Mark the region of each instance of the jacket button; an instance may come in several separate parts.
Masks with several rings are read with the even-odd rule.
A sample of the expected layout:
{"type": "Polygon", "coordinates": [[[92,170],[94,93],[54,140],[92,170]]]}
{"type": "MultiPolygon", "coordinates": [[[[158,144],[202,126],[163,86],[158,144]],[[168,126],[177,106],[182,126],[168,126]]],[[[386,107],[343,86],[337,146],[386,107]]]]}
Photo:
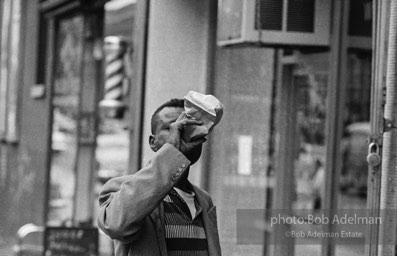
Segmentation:
{"type": "Polygon", "coordinates": [[[183,169],[184,168],[187,166],[184,164],[181,165],[183,169]]]}
{"type": "Polygon", "coordinates": [[[178,170],[178,172],[182,172],[183,168],[181,167],[179,167],[178,170]]]}
{"type": "Polygon", "coordinates": [[[170,178],[174,181],[178,180],[177,179],[177,176],[175,175],[174,175],[170,178]]]}

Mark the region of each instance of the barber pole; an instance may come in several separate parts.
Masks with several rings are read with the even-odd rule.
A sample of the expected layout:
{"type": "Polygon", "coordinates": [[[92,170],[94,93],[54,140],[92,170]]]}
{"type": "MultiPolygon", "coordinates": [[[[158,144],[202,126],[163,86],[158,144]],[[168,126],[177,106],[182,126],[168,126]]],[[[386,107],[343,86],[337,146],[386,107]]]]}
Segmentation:
{"type": "Polygon", "coordinates": [[[113,117],[117,117],[121,115],[121,110],[125,107],[123,102],[124,90],[124,82],[126,77],[125,70],[125,63],[124,58],[127,51],[127,41],[121,37],[115,36],[107,36],[104,41],[105,45],[104,47],[105,57],[105,73],[104,94],[103,99],[100,103],[101,107],[108,108],[110,111],[109,115],[113,117]]]}
{"type": "Polygon", "coordinates": [[[123,81],[125,76],[124,71],[124,55],[126,51],[126,41],[125,41],[119,37],[111,36],[105,38],[105,61],[106,65],[105,72],[105,86],[104,99],[107,100],[112,99],[121,101],[123,94],[123,81]]]}

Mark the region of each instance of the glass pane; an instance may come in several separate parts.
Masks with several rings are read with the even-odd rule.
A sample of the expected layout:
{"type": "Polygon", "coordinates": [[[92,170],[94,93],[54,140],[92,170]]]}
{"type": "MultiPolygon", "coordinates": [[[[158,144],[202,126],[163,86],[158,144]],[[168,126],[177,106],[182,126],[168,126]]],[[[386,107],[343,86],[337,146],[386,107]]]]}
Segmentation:
{"type": "Polygon", "coordinates": [[[127,174],[129,150],[129,135],[130,111],[128,107],[130,94],[131,68],[133,25],[133,21],[135,6],[135,1],[129,0],[114,0],[109,2],[105,5],[104,46],[105,61],[104,62],[104,82],[103,95],[100,104],[100,114],[99,133],[97,139],[97,145],[96,156],[98,163],[98,174],[103,183],[111,177],[127,174]]]}
{"type": "MultiPolygon", "coordinates": [[[[370,133],[370,122],[369,124],[370,110],[371,76],[371,53],[358,51],[348,53],[348,71],[345,108],[346,112],[344,118],[344,133],[341,144],[342,160],[341,175],[339,181],[339,209],[366,209],[368,173],[368,166],[366,161],[366,157],[368,153],[368,141],[370,133]]],[[[364,255],[364,244],[365,240],[363,239],[361,244],[348,246],[344,245],[337,246],[336,254],[345,252],[349,252],[349,255],[364,255]]],[[[361,226],[355,230],[365,235],[366,231],[365,226],[361,226]]]]}
{"type": "Polygon", "coordinates": [[[341,196],[341,207],[352,207],[352,203],[357,207],[366,208],[367,182],[367,165],[366,158],[368,149],[368,145],[367,141],[369,136],[370,129],[369,118],[370,111],[371,69],[371,55],[363,53],[359,54],[355,53],[350,53],[348,57],[349,66],[348,64],[349,71],[348,82],[346,90],[346,106],[347,112],[345,116],[345,131],[342,146],[343,155],[342,170],[340,182],[341,196]],[[351,203],[345,203],[349,200],[351,203]]]}
{"type": "MultiPolygon", "coordinates": [[[[294,162],[294,169],[293,173],[295,194],[293,204],[293,217],[306,216],[320,217],[328,212],[324,209],[325,168],[326,160],[325,156],[326,142],[325,134],[328,73],[328,53],[320,54],[299,54],[299,65],[296,65],[292,74],[292,84],[295,90],[296,122],[295,142],[292,144],[297,146],[294,162]]],[[[337,186],[338,203],[336,215],[342,216],[340,210],[354,210],[366,208],[367,179],[367,165],[366,161],[367,149],[367,141],[369,134],[370,87],[371,61],[369,53],[355,53],[351,52],[348,56],[347,84],[346,89],[344,115],[340,117],[344,124],[344,135],[340,142],[341,164],[341,174],[337,186]]],[[[321,239],[311,235],[316,234],[322,234],[322,226],[305,219],[305,224],[291,225],[291,229],[297,232],[303,231],[306,237],[295,236],[295,255],[319,255],[321,251],[321,239]]],[[[337,254],[364,255],[364,236],[361,242],[344,237],[336,246],[337,254]],[[350,240],[355,245],[348,244],[350,240]]],[[[358,232],[365,235],[365,226],[346,225],[342,227],[344,232],[358,232]]],[[[341,235],[340,226],[335,233],[341,235]]]]}
{"type": "MultiPolygon", "coordinates": [[[[102,188],[104,183],[112,177],[128,174],[129,158],[130,132],[131,114],[129,106],[130,93],[132,93],[131,86],[132,40],[133,39],[134,17],[136,17],[136,0],[113,0],[105,3],[104,28],[104,68],[103,85],[101,99],[99,105],[99,126],[95,156],[97,161],[97,176],[99,181],[96,185],[97,194],[102,188]]],[[[100,249],[101,255],[112,255],[112,242],[110,238],[102,233],[100,233],[100,249]]],[[[94,206],[98,207],[97,202],[94,206]]]]}
{"type": "Polygon", "coordinates": [[[240,47],[234,49],[218,48],[217,63],[217,74],[215,95],[224,105],[224,114],[219,126],[215,128],[211,137],[211,155],[210,159],[211,175],[208,179],[210,191],[217,206],[218,223],[222,249],[224,255],[262,255],[264,250],[265,228],[263,210],[270,201],[268,199],[271,195],[270,188],[274,182],[274,178],[270,176],[271,170],[269,152],[273,149],[269,147],[271,135],[271,118],[273,81],[274,53],[273,49],[240,47]]]}
{"type": "MultiPolygon", "coordinates": [[[[325,181],[326,141],[325,127],[326,123],[327,113],[326,107],[327,103],[327,91],[329,71],[328,70],[329,66],[328,61],[329,57],[329,53],[301,54],[297,55],[298,65],[294,66],[292,74],[292,83],[295,100],[294,104],[295,108],[296,127],[290,128],[294,131],[294,137],[296,148],[293,157],[293,171],[294,187],[292,207],[293,211],[293,216],[297,217],[304,216],[321,216],[325,194],[324,193],[325,181]]],[[[299,236],[295,238],[295,255],[320,255],[321,249],[321,239],[311,241],[312,238],[299,238],[299,236]]],[[[306,233],[321,231],[321,225],[311,224],[308,219],[304,225],[291,225],[291,230],[298,233],[302,231],[306,233]]]]}
{"type": "Polygon", "coordinates": [[[72,218],[73,210],[73,201],[75,182],[77,140],[76,131],[80,85],[80,81],[83,29],[83,19],[80,15],[60,20],[57,26],[57,33],[56,37],[54,77],[52,106],[53,110],[52,147],[50,177],[51,177],[50,198],[50,209],[48,219],[48,224],[57,225],[69,222],[72,218]]]}

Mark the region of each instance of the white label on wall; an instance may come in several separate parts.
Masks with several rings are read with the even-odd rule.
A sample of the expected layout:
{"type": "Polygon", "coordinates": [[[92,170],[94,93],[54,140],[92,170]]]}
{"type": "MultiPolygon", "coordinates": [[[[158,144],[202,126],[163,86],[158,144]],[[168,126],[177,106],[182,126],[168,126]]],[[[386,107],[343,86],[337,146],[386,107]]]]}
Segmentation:
{"type": "Polygon", "coordinates": [[[252,145],[253,141],[252,136],[248,135],[242,135],[238,136],[238,174],[245,175],[250,175],[252,171],[252,145]]]}

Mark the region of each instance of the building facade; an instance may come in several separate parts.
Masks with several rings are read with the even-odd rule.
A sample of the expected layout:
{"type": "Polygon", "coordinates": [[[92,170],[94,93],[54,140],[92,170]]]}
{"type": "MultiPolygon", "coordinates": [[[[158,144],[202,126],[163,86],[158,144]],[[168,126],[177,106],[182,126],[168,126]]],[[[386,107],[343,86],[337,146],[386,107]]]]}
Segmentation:
{"type": "MultiPolygon", "coordinates": [[[[159,104],[171,98],[181,98],[191,90],[214,95],[223,102],[225,109],[223,120],[209,137],[201,159],[190,171],[191,181],[209,191],[218,207],[218,222],[223,252],[227,255],[331,255],[338,253],[349,255],[363,255],[365,250],[365,240],[360,243],[335,244],[328,238],[312,241],[284,237],[286,232],[296,227],[285,225],[269,228],[269,215],[281,210],[296,216],[303,210],[312,214],[331,209],[340,210],[367,208],[368,191],[367,139],[370,135],[371,104],[375,86],[372,82],[372,25],[377,2],[368,0],[242,1],[233,0],[108,1],[50,0],[21,1],[1,0],[1,16],[0,137],[0,195],[5,205],[0,211],[0,220],[4,225],[0,243],[9,244],[19,228],[26,223],[47,226],[95,224],[96,193],[104,181],[113,176],[134,173],[152,157],[148,141],[151,114],[159,104]]],[[[331,232],[333,227],[325,224],[323,230],[331,232]]],[[[361,226],[358,232],[367,233],[361,226]]]]}

